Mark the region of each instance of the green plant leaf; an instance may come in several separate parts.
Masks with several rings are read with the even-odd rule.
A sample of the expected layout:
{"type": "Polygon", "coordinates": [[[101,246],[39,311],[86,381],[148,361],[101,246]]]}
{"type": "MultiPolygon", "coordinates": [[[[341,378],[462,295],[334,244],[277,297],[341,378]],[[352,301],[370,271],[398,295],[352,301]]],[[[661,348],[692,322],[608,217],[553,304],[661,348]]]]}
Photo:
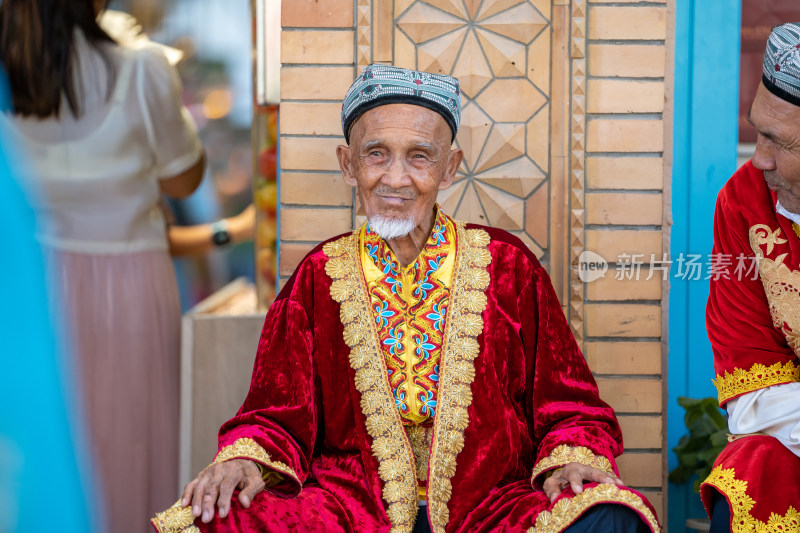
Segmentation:
{"type": "Polygon", "coordinates": [[[669,477],[671,482],[679,485],[687,483],[697,475],[697,480],[693,484],[695,491],[699,491],[700,484],[707,478],[718,455],[727,444],[727,418],[722,414],[716,398],[709,398],[696,399],[685,397],[678,397],[678,403],[685,409],[684,422],[689,434],[682,436],[673,450],[678,460],[678,466],[670,472],[669,477]]]}

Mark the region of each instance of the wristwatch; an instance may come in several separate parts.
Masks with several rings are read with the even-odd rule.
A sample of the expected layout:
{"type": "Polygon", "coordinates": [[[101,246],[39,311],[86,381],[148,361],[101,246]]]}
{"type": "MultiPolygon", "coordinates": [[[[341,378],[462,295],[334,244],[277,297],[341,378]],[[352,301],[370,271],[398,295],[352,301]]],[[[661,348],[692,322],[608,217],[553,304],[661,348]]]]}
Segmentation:
{"type": "Polygon", "coordinates": [[[212,240],[216,246],[223,246],[231,242],[231,237],[227,220],[221,219],[211,224],[212,240]]]}

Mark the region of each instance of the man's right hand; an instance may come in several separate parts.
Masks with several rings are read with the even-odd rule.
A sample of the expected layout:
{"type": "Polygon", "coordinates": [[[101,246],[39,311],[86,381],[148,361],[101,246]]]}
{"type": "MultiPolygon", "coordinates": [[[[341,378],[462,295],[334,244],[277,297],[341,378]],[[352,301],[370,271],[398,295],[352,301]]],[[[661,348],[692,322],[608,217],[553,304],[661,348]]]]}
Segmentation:
{"type": "Polygon", "coordinates": [[[226,517],[230,509],[230,502],[234,489],[240,489],[238,498],[243,507],[248,508],[254,497],[266,487],[260,471],[254,461],[247,459],[233,459],[212,465],[199,473],[195,479],[186,485],[181,501],[183,508],[191,504],[194,517],[202,517],[202,522],[207,523],[214,519],[215,507],[219,508],[220,519],[226,517]]]}

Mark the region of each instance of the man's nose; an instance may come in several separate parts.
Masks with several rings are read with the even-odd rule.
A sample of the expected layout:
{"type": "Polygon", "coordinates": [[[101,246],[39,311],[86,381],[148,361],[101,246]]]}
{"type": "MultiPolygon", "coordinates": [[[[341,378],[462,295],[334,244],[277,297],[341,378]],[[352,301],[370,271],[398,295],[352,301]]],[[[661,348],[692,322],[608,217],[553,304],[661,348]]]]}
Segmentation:
{"type": "Polygon", "coordinates": [[[408,185],[410,181],[410,178],[407,167],[403,158],[395,157],[392,161],[382,179],[383,183],[393,189],[399,189],[408,185]]]}
{"type": "Polygon", "coordinates": [[[757,140],[754,154],[752,160],[755,167],[761,170],[769,171],[776,169],[776,164],[774,156],[774,148],[771,141],[759,134],[757,140]]]}

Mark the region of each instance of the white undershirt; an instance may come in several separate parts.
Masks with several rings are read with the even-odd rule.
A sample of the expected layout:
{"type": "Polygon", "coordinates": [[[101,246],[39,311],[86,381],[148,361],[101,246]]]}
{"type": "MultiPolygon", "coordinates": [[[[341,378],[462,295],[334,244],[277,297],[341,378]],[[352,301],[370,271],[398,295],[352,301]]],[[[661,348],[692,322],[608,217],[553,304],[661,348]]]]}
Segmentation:
{"type": "MultiPolygon", "coordinates": [[[[769,387],[748,393],[730,401],[725,406],[729,416],[729,429],[732,434],[764,433],[777,439],[794,454],[800,457],[800,383],[795,382],[769,387]]],[[[777,201],[776,212],[800,225],[800,215],[788,211],[777,201]]]]}
{"type": "Polygon", "coordinates": [[[733,434],[765,433],[777,439],[794,454],[800,457],[800,383],[795,382],[769,387],[748,393],[730,401],[725,406],[729,415],[729,430],[733,434]]]}
{"type": "Polygon", "coordinates": [[[780,201],[776,201],[776,212],[781,215],[800,225],[800,214],[789,212],[786,208],[781,205],[780,201]]]}

